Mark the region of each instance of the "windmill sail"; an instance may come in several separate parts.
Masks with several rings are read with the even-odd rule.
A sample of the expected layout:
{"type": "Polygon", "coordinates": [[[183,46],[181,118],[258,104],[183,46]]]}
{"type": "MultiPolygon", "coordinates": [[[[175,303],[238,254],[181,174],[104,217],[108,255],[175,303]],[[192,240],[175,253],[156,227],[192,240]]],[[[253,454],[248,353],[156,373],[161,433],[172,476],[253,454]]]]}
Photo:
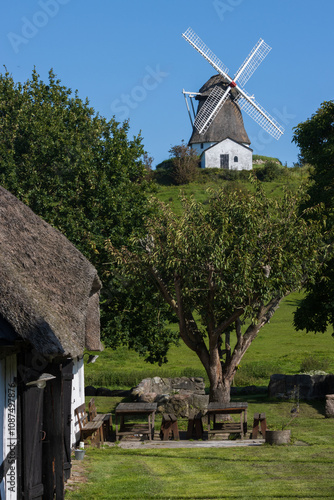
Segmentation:
{"type": "Polygon", "coordinates": [[[243,87],[270,51],[271,47],[265,43],[263,39],[260,39],[240,67],[237,72],[234,79],[235,83],[238,79],[238,84],[243,87]]]}
{"type": "Polygon", "coordinates": [[[229,87],[224,91],[221,87],[215,86],[204,104],[201,109],[198,113],[194,122],[194,126],[195,126],[199,133],[205,133],[211,124],[213,120],[223,105],[229,94],[231,87],[229,87]]]}
{"type": "Polygon", "coordinates": [[[257,123],[267,132],[273,137],[278,140],[284,132],[284,128],[252,97],[243,90],[239,94],[235,101],[239,104],[240,108],[244,111],[257,123]]]}
{"type": "Polygon", "coordinates": [[[212,65],[217,72],[221,74],[230,81],[233,81],[228,75],[228,69],[220,60],[206,45],[197,35],[190,27],[182,35],[188,42],[192,46],[212,65]]]}

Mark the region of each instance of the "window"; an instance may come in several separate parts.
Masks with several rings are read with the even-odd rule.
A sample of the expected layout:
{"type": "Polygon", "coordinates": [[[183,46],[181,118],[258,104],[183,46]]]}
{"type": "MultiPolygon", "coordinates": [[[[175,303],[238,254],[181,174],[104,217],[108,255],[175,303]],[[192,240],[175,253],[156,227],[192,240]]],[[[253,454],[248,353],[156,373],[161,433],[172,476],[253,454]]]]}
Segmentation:
{"type": "Polygon", "coordinates": [[[234,162],[237,163],[238,161],[238,156],[235,156],[234,158],[234,162]]]}
{"type": "Polygon", "coordinates": [[[202,142],[200,147],[201,147],[202,150],[204,148],[204,144],[202,142]]]}

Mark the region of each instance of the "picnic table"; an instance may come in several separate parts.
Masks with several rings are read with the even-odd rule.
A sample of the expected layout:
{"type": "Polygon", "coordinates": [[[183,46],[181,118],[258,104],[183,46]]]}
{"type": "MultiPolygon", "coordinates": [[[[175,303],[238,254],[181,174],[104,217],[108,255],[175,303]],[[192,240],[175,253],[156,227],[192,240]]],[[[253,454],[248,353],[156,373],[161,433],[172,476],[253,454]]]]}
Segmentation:
{"type": "Polygon", "coordinates": [[[215,402],[213,403],[209,403],[207,408],[208,430],[208,437],[209,437],[218,433],[240,433],[242,440],[247,430],[247,412],[248,404],[245,402],[240,402],[224,404],[215,402]],[[240,414],[240,421],[231,421],[228,420],[217,422],[217,415],[230,415],[233,414],[240,414]],[[212,418],[212,429],[210,419],[212,418]]]}
{"type": "Polygon", "coordinates": [[[115,413],[116,435],[116,440],[126,435],[130,436],[147,435],[150,441],[154,438],[154,426],[155,414],[157,407],[157,403],[120,403],[116,408],[115,413]],[[137,417],[144,417],[141,419],[146,421],[144,422],[138,422],[137,417]],[[131,418],[130,422],[125,420],[131,418]]]}

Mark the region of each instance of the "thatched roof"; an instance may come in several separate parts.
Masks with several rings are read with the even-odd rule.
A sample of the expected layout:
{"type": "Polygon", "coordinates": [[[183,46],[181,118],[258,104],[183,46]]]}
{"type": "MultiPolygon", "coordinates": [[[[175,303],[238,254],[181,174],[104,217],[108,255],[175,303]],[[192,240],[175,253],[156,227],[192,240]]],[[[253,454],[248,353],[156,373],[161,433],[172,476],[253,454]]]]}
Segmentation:
{"type": "Polygon", "coordinates": [[[75,357],[83,353],[85,347],[90,350],[101,350],[98,297],[101,286],[96,270],[90,263],[61,233],[50,226],[4,188],[0,187],[0,337],[8,339],[14,336],[27,341],[39,352],[50,357],[61,356],[75,357]]]}
{"type": "MultiPolygon", "coordinates": [[[[189,142],[189,146],[194,143],[219,142],[227,138],[229,138],[239,143],[250,144],[249,138],[245,130],[242,115],[239,106],[233,101],[236,96],[236,91],[232,89],[226,101],[207,131],[203,134],[199,134],[197,130],[193,127],[193,132],[189,142]]],[[[226,79],[220,75],[215,75],[208,80],[201,88],[199,91],[202,95],[195,97],[199,102],[197,112],[198,112],[215,86],[217,85],[226,90],[228,83],[226,79]]]]}

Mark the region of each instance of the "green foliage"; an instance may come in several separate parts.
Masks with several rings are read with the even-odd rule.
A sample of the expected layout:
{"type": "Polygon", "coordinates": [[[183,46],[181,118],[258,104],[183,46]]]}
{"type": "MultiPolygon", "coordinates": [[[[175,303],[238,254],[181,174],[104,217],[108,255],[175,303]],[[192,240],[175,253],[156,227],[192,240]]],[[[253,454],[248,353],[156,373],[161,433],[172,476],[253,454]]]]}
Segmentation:
{"type": "Polygon", "coordinates": [[[247,181],[250,177],[250,171],[246,170],[233,170],[214,168],[208,168],[204,169],[200,169],[199,174],[197,178],[198,182],[206,183],[210,182],[233,181],[240,181],[238,180],[247,181]]]}
{"type": "Polygon", "coordinates": [[[171,186],[169,185],[174,185],[174,182],[172,174],[173,163],[171,158],[165,160],[156,166],[155,172],[154,170],[153,173],[153,179],[157,184],[162,185],[171,186]]]}
{"type": "Polygon", "coordinates": [[[188,184],[193,181],[194,181],[197,175],[199,167],[199,158],[194,150],[190,147],[184,144],[176,145],[171,148],[169,152],[171,157],[171,176],[173,180],[174,184],[179,185],[188,184]]]}
{"type": "Polygon", "coordinates": [[[305,357],[302,362],[300,367],[300,371],[306,373],[314,371],[320,371],[327,372],[329,368],[330,364],[330,360],[327,358],[318,358],[313,355],[308,355],[310,356],[305,357]]]}
{"type": "Polygon", "coordinates": [[[156,169],[153,174],[153,179],[157,184],[170,186],[171,185],[186,185],[198,178],[199,169],[199,158],[192,148],[182,143],[181,145],[175,145],[169,150],[170,158],[162,162],[156,166],[156,169]]]}
{"type": "Polygon", "coordinates": [[[254,154],[252,160],[253,158],[253,162],[257,162],[261,161],[262,162],[273,161],[282,165],[281,161],[277,158],[269,157],[261,155],[258,155],[254,154]]]}
{"type": "Polygon", "coordinates": [[[109,237],[117,247],[126,243],[131,233],[139,234],[147,213],[145,169],[140,159],[144,153],[140,135],[129,140],[127,136],[129,126],[127,122],[121,125],[114,120],[107,121],[94,112],[87,99],[84,103],[77,94],[62,85],[51,70],[45,84],[34,69],[31,79],[22,84],[16,84],[8,73],[0,75],[0,184],[9,190],[49,223],[65,234],[96,267],[103,282],[102,299],[102,322],[110,328],[104,332],[120,336],[115,330],[112,319],[123,309],[124,301],[130,293],[124,291],[119,283],[114,283],[109,272],[108,255],[104,247],[104,241],[109,237]]]}
{"type": "MultiPolygon", "coordinates": [[[[301,209],[322,203],[325,208],[326,220],[325,231],[334,227],[334,168],[334,101],[325,101],[311,118],[300,124],[294,130],[293,141],[299,146],[301,162],[311,164],[313,168],[310,174],[310,184],[308,190],[309,200],[302,205],[301,209]]],[[[295,315],[295,324],[298,328],[316,332],[324,332],[329,324],[334,328],[334,260],[329,260],[324,271],[318,274],[314,282],[310,283],[307,289],[307,295],[295,315]]],[[[327,239],[329,244],[333,245],[333,238],[331,233],[327,239]]]]}
{"type": "Polygon", "coordinates": [[[287,167],[282,167],[279,163],[275,161],[269,160],[264,163],[263,165],[254,167],[254,171],[256,176],[260,181],[266,182],[270,182],[288,174],[287,167]]]}

